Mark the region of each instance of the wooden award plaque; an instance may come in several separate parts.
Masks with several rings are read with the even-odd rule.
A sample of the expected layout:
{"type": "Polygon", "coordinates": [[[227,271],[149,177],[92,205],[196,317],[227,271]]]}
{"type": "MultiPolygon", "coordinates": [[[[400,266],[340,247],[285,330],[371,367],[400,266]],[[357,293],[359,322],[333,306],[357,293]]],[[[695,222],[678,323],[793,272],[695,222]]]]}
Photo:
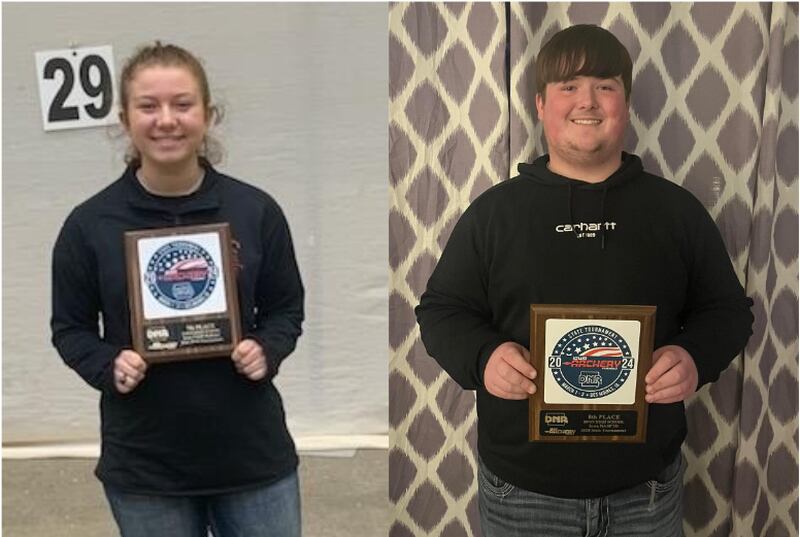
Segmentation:
{"type": "Polygon", "coordinates": [[[646,441],[648,405],[645,400],[645,377],[652,363],[656,307],[623,305],[535,305],[531,306],[530,354],[532,363],[537,372],[536,393],[529,397],[529,440],[541,442],[617,442],[640,443],[646,441]]]}
{"type": "Polygon", "coordinates": [[[194,226],[186,226],[125,232],[125,247],[133,349],[149,362],[162,362],[205,358],[230,354],[240,339],[240,316],[232,253],[231,233],[228,223],[194,226]]]}

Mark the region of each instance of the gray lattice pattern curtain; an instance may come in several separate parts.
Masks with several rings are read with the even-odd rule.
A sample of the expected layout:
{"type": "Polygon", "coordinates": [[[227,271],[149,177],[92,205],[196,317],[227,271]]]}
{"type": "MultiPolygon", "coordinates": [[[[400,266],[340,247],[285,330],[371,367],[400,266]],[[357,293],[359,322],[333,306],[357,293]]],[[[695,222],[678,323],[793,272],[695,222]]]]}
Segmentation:
{"type": "Polygon", "coordinates": [[[685,186],[704,203],[720,228],[738,274],[755,303],[755,333],[746,350],[714,385],[703,389],[686,405],[691,431],[684,450],[687,460],[685,526],[688,535],[716,536],[739,535],[777,536],[797,534],[798,423],[797,418],[798,72],[797,4],[669,3],[395,4],[390,7],[390,326],[390,499],[393,505],[392,537],[436,535],[451,537],[477,535],[474,397],[456,386],[424,352],[412,311],[457,218],[474,197],[493,184],[515,174],[517,165],[547,151],[533,105],[535,55],[557,30],[576,23],[597,23],[613,31],[628,48],[634,61],[634,83],[626,148],[642,156],[646,168],[685,186]]]}

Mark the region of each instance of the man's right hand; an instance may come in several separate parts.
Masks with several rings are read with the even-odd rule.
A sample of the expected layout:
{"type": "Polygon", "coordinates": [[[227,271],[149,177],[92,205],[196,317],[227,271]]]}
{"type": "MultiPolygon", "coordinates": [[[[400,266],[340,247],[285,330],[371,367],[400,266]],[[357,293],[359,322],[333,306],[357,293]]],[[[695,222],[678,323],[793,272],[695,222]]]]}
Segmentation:
{"type": "Polygon", "coordinates": [[[484,384],[487,390],[491,394],[504,399],[521,400],[536,392],[536,388],[532,381],[537,375],[536,371],[529,361],[529,351],[515,342],[505,342],[498,346],[491,355],[484,371],[484,384]]]}
{"type": "Polygon", "coordinates": [[[147,367],[147,363],[137,352],[130,350],[124,350],[115,358],[113,369],[114,383],[117,391],[123,394],[131,393],[144,378],[147,367]]]}

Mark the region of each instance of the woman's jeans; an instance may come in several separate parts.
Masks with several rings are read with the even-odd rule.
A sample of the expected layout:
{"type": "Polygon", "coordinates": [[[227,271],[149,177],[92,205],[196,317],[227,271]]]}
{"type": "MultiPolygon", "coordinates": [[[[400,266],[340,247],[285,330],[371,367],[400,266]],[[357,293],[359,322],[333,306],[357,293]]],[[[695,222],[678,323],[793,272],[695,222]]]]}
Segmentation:
{"type": "Polygon", "coordinates": [[[214,537],[301,537],[300,498],[297,471],[268,486],[234,493],[204,496],[158,496],[131,494],[106,486],[105,492],[122,537],[208,537],[209,530],[214,537]]]}
{"type": "Polygon", "coordinates": [[[682,498],[684,463],[681,454],[653,481],[603,497],[588,499],[567,499],[548,496],[520,489],[505,482],[495,475],[480,461],[478,474],[480,519],[484,537],[682,537],[682,498]]]}

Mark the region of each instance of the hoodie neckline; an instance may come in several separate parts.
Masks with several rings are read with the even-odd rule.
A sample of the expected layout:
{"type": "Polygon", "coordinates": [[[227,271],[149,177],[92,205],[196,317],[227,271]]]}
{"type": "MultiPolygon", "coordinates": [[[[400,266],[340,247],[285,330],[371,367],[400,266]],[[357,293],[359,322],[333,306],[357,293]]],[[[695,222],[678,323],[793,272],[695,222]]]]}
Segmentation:
{"type": "Polygon", "coordinates": [[[638,156],[624,152],[622,152],[621,165],[616,171],[603,181],[591,183],[563,176],[551,171],[547,166],[549,159],[549,153],[539,157],[531,163],[522,163],[518,165],[519,173],[537,183],[548,186],[559,186],[582,190],[609,190],[625,184],[640,174],[643,170],[642,162],[638,156]]]}
{"type": "MultiPolygon", "coordinates": [[[[605,222],[606,200],[608,192],[626,184],[644,171],[641,161],[638,156],[623,152],[620,166],[616,171],[603,181],[591,183],[563,176],[553,172],[547,167],[550,155],[546,154],[536,159],[531,164],[519,164],[518,169],[521,174],[539,184],[567,189],[567,198],[566,215],[570,224],[575,225],[573,213],[573,190],[598,192],[600,196],[599,206],[600,214],[600,222],[605,222]]],[[[605,251],[607,242],[605,227],[603,225],[600,231],[600,249],[605,251]]],[[[578,232],[573,226],[573,233],[576,239],[580,239],[578,232]]]]}

